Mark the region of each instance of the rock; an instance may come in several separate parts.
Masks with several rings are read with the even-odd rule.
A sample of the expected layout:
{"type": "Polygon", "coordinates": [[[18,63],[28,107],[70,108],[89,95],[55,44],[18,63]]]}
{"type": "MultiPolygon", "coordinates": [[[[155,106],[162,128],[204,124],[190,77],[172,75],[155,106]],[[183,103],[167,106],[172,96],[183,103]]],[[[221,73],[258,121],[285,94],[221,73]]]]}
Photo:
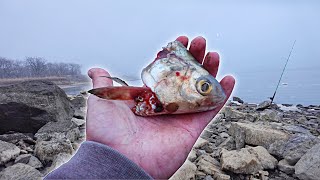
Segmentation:
{"type": "Polygon", "coordinates": [[[289,165],[289,164],[285,159],[281,159],[283,160],[279,161],[278,165],[278,169],[283,172],[289,175],[294,174],[295,170],[294,166],[289,165]]]}
{"type": "Polygon", "coordinates": [[[85,124],[87,122],[83,119],[72,118],[71,121],[77,125],[77,126],[81,126],[85,124]]]}
{"type": "Polygon", "coordinates": [[[206,130],[202,130],[204,131],[202,132],[200,137],[207,140],[212,137],[214,133],[213,132],[213,131],[209,129],[204,129],[206,130]]]}
{"type": "Polygon", "coordinates": [[[223,148],[230,151],[231,150],[235,150],[236,148],[236,144],[234,139],[231,135],[231,137],[228,137],[225,141],[221,143],[218,147],[223,148]]]}
{"type": "Polygon", "coordinates": [[[212,157],[211,156],[207,154],[202,154],[198,159],[196,165],[198,166],[198,170],[202,171],[207,174],[210,175],[214,175],[216,172],[221,173],[223,172],[220,169],[220,163],[212,157]]]}
{"type": "Polygon", "coordinates": [[[285,125],[287,126],[283,126],[283,129],[292,133],[299,133],[306,134],[310,134],[309,130],[304,128],[304,127],[293,125],[285,125]]]}
{"type": "Polygon", "coordinates": [[[295,168],[295,172],[296,176],[300,179],[317,180],[319,179],[320,175],[320,143],[311,148],[306,154],[302,156],[300,160],[296,163],[295,168]]]}
{"type": "Polygon", "coordinates": [[[16,145],[9,143],[0,140],[0,165],[2,165],[6,163],[12,159],[16,158],[20,153],[20,150],[16,145]]]}
{"type": "Polygon", "coordinates": [[[244,148],[240,150],[239,151],[235,150],[230,151],[224,150],[221,151],[221,164],[222,170],[226,170],[239,174],[253,174],[258,172],[258,171],[263,169],[261,163],[257,157],[249,152],[248,149],[244,148]]]}
{"type": "Polygon", "coordinates": [[[238,121],[240,119],[245,119],[246,115],[247,114],[233,109],[230,107],[226,106],[222,109],[224,110],[222,111],[226,120],[233,121],[238,121]]]}
{"type": "Polygon", "coordinates": [[[256,110],[261,111],[259,110],[263,110],[267,108],[271,105],[271,101],[264,101],[260,103],[256,108],[256,110]]]}
{"type": "Polygon", "coordinates": [[[239,103],[243,104],[244,102],[241,98],[234,96],[233,99],[233,101],[239,102],[239,103]]]}
{"type": "Polygon", "coordinates": [[[70,100],[72,104],[75,109],[79,109],[85,107],[86,107],[86,98],[82,95],[79,95],[72,97],[70,100]]]}
{"type": "Polygon", "coordinates": [[[17,164],[15,163],[20,163],[27,164],[29,161],[32,155],[30,154],[23,154],[19,156],[15,159],[14,163],[17,164]]]}
{"type": "Polygon", "coordinates": [[[71,121],[62,121],[60,122],[50,122],[46,124],[46,125],[39,129],[35,136],[37,139],[38,140],[48,140],[52,138],[61,139],[69,139],[72,143],[80,137],[80,133],[79,129],[76,124],[71,121]]]}
{"type": "Polygon", "coordinates": [[[37,169],[44,167],[43,166],[43,165],[40,161],[39,159],[34,156],[31,156],[28,163],[27,164],[37,169]]]}
{"type": "Polygon", "coordinates": [[[230,151],[224,150],[221,151],[221,161],[222,169],[231,171],[235,173],[248,174],[253,174],[257,173],[261,170],[274,169],[277,164],[277,160],[272,156],[271,156],[265,148],[261,146],[256,146],[258,147],[250,147],[244,148],[240,150],[234,150],[230,151]]]}
{"type": "Polygon", "coordinates": [[[271,144],[268,150],[270,154],[277,156],[277,157],[286,159],[289,164],[293,166],[311,147],[318,143],[320,143],[320,139],[310,134],[297,134],[292,136],[287,140],[278,140],[271,144]]]}
{"type": "Polygon", "coordinates": [[[77,118],[78,119],[85,119],[86,115],[86,108],[81,108],[79,109],[75,109],[75,111],[73,117],[77,118]]]}
{"type": "Polygon", "coordinates": [[[32,167],[28,165],[20,163],[18,163],[14,165],[6,168],[2,171],[0,173],[0,179],[11,179],[18,180],[35,179],[42,179],[42,175],[43,176],[39,171],[32,167]]]}
{"type": "Polygon", "coordinates": [[[225,132],[223,132],[218,135],[223,138],[228,138],[230,135],[225,132]]]}
{"type": "Polygon", "coordinates": [[[34,144],[35,142],[32,137],[34,136],[30,134],[27,135],[22,133],[11,133],[9,134],[4,134],[0,135],[0,140],[12,143],[15,143],[21,140],[22,140],[30,144],[34,144]]]}
{"type": "Polygon", "coordinates": [[[278,162],[273,156],[271,156],[265,148],[261,146],[259,146],[255,147],[247,148],[250,153],[255,155],[259,160],[260,161],[262,166],[264,170],[274,169],[276,166],[278,162]]]}
{"type": "MultiPolygon", "coordinates": [[[[269,146],[274,142],[278,140],[284,140],[288,139],[289,136],[285,133],[278,130],[275,130],[265,126],[253,124],[240,123],[234,122],[235,123],[231,123],[231,126],[229,130],[229,134],[230,134],[235,138],[236,144],[240,142],[244,139],[245,143],[252,145],[262,146],[268,149],[269,146]]],[[[243,144],[242,142],[241,146],[239,145],[240,148],[243,144]]]]}
{"type": "Polygon", "coordinates": [[[197,157],[196,152],[197,151],[193,148],[189,154],[188,156],[188,160],[192,162],[194,162],[195,161],[197,157]]]}
{"type": "Polygon", "coordinates": [[[187,160],[179,169],[170,179],[171,180],[180,180],[191,179],[195,179],[195,173],[197,169],[196,165],[187,160]]]}
{"type": "Polygon", "coordinates": [[[214,180],[212,176],[208,175],[206,176],[205,176],[204,180],[214,180]]]}
{"type": "Polygon", "coordinates": [[[46,174],[52,171],[60,166],[66,162],[70,159],[72,155],[68,153],[58,153],[60,154],[56,155],[52,161],[52,163],[50,167],[46,168],[45,172],[44,170],[45,174],[46,174]]]}
{"type": "Polygon", "coordinates": [[[215,173],[214,178],[216,180],[230,180],[231,179],[229,175],[225,174],[217,173],[215,173]]]}
{"type": "Polygon", "coordinates": [[[41,162],[47,163],[53,160],[57,155],[61,153],[72,154],[73,152],[73,150],[72,145],[70,141],[65,139],[53,139],[49,141],[43,141],[37,142],[37,143],[35,147],[35,153],[36,157],[38,157],[41,162]]]}
{"type": "Polygon", "coordinates": [[[275,111],[277,110],[266,109],[264,110],[260,113],[260,118],[258,118],[262,121],[266,121],[281,122],[282,120],[282,115],[283,117],[282,113],[275,111]]]}
{"type": "Polygon", "coordinates": [[[206,145],[209,144],[209,141],[200,137],[199,137],[194,146],[194,148],[200,149],[206,145]]]}
{"type": "Polygon", "coordinates": [[[27,133],[35,133],[44,125],[48,122],[53,121],[60,121],[72,118],[73,112],[72,104],[67,97],[64,91],[53,83],[46,81],[27,81],[17,84],[8,86],[0,87],[0,135],[9,131],[13,131],[27,133]]]}

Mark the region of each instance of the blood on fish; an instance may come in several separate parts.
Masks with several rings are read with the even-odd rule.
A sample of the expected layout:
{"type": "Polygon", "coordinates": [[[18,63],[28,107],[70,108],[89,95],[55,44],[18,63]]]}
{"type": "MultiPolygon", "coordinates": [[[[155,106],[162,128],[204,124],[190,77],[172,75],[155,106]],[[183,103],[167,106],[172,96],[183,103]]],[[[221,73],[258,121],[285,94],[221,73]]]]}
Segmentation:
{"type": "Polygon", "coordinates": [[[140,97],[135,99],[136,103],[136,107],[133,107],[132,110],[138,114],[143,115],[151,114],[163,111],[163,108],[162,103],[161,103],[153,92],[148,92],[146,91],[144,92],[137,97],[140,97]]]}
{"type": "Polygon", "coordinates": [[[176,76],[180,76],[180,72],[176,72],[176,76]]]}

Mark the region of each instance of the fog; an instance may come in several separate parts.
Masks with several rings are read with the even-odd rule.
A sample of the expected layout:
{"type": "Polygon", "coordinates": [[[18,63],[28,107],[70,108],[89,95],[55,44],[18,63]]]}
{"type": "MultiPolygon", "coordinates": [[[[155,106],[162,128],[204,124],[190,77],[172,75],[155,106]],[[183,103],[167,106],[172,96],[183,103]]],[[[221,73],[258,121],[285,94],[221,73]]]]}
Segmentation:
{"type": "MultiPolygon", "coordinates": [[[[140,72],[143,67],[154,59],[157,52],[170,41],[181,35],[186,35],[192,39],[197,36],[204,36],[207,40],[208,50],[220,52],[221,58],[221,66],[218,79],[227,74],[234,74],[241,83],[241,74],[246,73],[273,72],[280,76],[281,72],[294,40],[296,40],[296,45],[288,65],[288,71],[297,69],[316,70],[320,68],[320,52],[319,48],[320,40],[320,1],[267,1],[260,3],[256,1],[243,1],[235,3],[228,1],[160,1],[156,2],[144,1],[126,1],[122,0],[114,1],[78,1],[73,0],[65,1],[60,0],[50,1],[32,1],[0,0],[0,56],[16,59],[22,59],[28,56],[37,56],[42,57],[52,62],[69,62],[82,64],[83,74],[91,67],[102,67],[108,69],[111,73],[121,76],[139,77],[140,72]]],[[[276,84],[277,79],[272,84],[276,84]]]]}

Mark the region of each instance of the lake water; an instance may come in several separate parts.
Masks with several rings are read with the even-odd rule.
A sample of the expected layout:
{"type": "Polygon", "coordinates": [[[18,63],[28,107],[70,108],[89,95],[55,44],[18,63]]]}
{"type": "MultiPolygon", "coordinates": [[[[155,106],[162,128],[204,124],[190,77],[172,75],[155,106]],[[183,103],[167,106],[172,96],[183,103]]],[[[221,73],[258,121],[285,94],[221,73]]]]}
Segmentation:
{"type": "MultiPolygon", "coordinates": [[[[274,101],[277,103],[299,104],[308,105],[320,105],[320,71],[317,70],[317,68],[309,68],[307,69],[289,69],[285,71],[274,101]]],[[[261,70],[259,71],[240,72],[233,74],[236,76],[237,82],[236,87],[232,95],[237,96],[241,98],[246,102],[254,103],[258,103],[266,100],[273,95],[281,73],[281,69],[274,71],[261,70]]],[[[86,91],[91,89],[91,84],[85,84],[78,86],[63,88],[67,94],[71,95],[75,95],[82,91],[86,91]]],[[[129,81],[128,84],[140,84],[136,82],[134,83],[129,81]]]]}

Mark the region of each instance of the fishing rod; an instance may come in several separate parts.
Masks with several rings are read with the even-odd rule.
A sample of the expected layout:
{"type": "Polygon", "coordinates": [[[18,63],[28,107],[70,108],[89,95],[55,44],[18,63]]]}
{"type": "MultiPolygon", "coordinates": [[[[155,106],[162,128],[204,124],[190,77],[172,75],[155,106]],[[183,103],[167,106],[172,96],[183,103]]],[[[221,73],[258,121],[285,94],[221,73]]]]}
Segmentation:
{"type": "Polygon", "coordinates": [[[269,99],[271,99],[271,103],[270,103],[271,105],[274,99],[280,83],[285,70],[287,65],[290,58],[296,42],[296,39],[293,44],[290,52],[286,61],[285,65],[283,69],[279,80],[277,86],[273,95],[274,96],[269,99]]]}

